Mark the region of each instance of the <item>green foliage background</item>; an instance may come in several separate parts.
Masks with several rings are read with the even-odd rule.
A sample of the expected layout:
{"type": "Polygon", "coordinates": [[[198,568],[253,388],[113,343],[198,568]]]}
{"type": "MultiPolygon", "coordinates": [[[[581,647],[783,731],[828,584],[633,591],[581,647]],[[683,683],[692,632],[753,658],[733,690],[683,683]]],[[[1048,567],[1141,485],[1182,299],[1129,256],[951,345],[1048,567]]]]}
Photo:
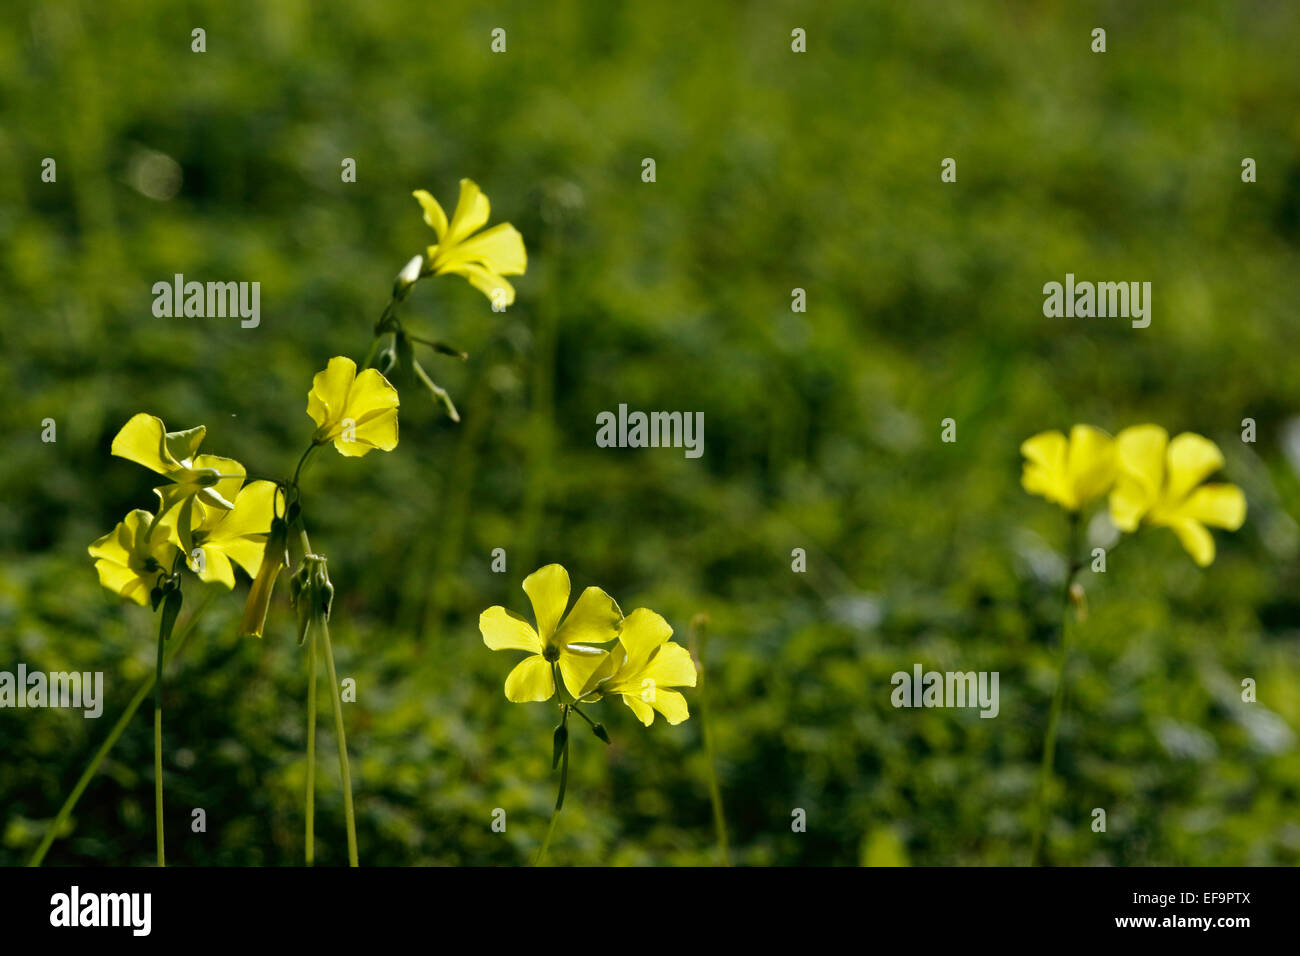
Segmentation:
{"type": "MultiPolygon", "coordinates": [[[[0,367],[0,669],[103,670],[109,699],[98,722],[67,711],[0,710],[0,863],[21,863],[152,662],[155,619],[98,587],[85,547],[134,507],[151,507],[151,474],[108,453],[113,433],[142,409],[178,428],[207,425],[205,449],[283,474],[311,435],[305,392],[332,354],[362,356],[396,270],[431,239],[409,191],[426,187],[450,207],[459,176],[473,177],[527,240],[531,264],[508,314],[454,277],[421,284],[402,313],[411,330],[457,343],[471,358],[434,362],[465,418],[454,426],[422,394],[403,394],[399,448],[354,461],[323,453],[304,486],[314,545],[331,559],[339,672],[356,679],[360,698],[347,709],[363,864],[516,864],[536,852],[554,796],[548,707],[509,705],[501,688],[515,655],[485,649],[476,616],[491,603],[529,612],[519,581],[544,562],[666,616],[684,641],[692,615],[706,611],[718,764],[736,861],[748,864],[1007,864],[1027,859],[1033,785],[1052,685],[1063,514],[1019,488],[1021,439],[1083,420],[1113,431],[1145,420],[1214,437],[1249,499],[1249,520],[1202,573],[1167,531],[1142,532],[1087,583],[1091,610],[1070,669],[1048,860],[1074,864],[1293,864],[1300,862],[1297,547],[1300,381],[1295,358],[1300,188],[1300,20],[1285,2],[1098,3],[458,2],[82,3],[16,4],[0,31],[0,227],[4,357],[0,367]],[[890,675],[918,662],[928,668],[1001,672],[1001,714],[892,708],[890,675]],[[704,412],[706,455],[595,448],[596,413],[629,407],[704,412]],[[1041,286],[1064,277],[1153,282],[1153,324],[1043,318],[1041,286]],[[261,282],[262,322],[153,318],[151,285],[173,276],[261,282]],[[157,201],[137,188],[151,150],[183,168],[180,193],[157,201]],[[940,184],[939,162],[957,158],[958,183],[940,184]],[[1093,27],[1108,29],[1108,53],[1089,52],[1093,27]],[[507,29],[508,53],[489,52],[492,28],[507,29]],[[1241,183],[1242,157],[1258,160],[1259,182],[1241,183]],[[357,159],[357,183],[340,183],[341,158],[357,159]],[[1108,832],[1090,832],[1092,807],[1108,810],[1108,832]],[[1257,680],[1259,703],[1240,702],[1242,678],[1257,680]],[[790,52],[792,28],[807,29],[808,53],[790,52]],[[792,288],[807,289],[808,313],[790,312],[792,288]],[[1256,445],[1239,440],[1243,417],[1259,423],[1256,445]],[[957,443],[938,441],[943,418],[958,421],[957,443]],[[791,549],[807,549],[808,572],[791,573],[791,549]],[[43,418],[58,421],[58,443],[40,442],[43,418]],[[508,574],[489,572],[496,547],[508,551],[508,574]],[[45,156],[58,160],[57,184],[38,177],[45,156]],[[190,52],[192,28],[207,30],[207,53],[190,52]],[[658,182],[640,182],[645,156],[657,159],[658,182]],[[808,832],[791,833],[792,809],[807,810],[808,832]],[[508,811],[505,835],[489,828],[496,807],[508,811]]],[[[301,861],[305,668],[281,581],[265,641],[235,639],[245,583],[215,598],[166,686],[169,863],[292,864],[301,861]],[[207,809],[208,833],[189,832],[192,807],[207,809]]],[[[643,729],[620,702],[599,705],[614,746],[580,733],[552,860],[568,864],[706,864],[715,860],[696,693],[692,721],[643,729]]],[[[151,731],[146,705],[86,794],[49,864],[152,862],[151,731]]],[[[346,860],[329,711],[321,718],[318,860],[346,860]]]]}

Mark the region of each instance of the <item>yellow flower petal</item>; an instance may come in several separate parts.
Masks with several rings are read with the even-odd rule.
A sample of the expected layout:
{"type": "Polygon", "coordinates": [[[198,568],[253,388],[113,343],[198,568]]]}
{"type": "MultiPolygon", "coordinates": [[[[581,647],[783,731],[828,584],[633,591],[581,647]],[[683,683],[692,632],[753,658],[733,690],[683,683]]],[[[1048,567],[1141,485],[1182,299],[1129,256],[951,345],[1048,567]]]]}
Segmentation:
{"type": "Polygon", "coordinates": [[[454,249],[452,259],[456,262],[476,263],[500,275],[518,275],[526,273],[527,255],[522,235],[509,223],[501,223],[467,239],[454,249]]]}
{"type": "Polygon", "coordinates": [[[1118,479],[1109,497],[1109,508],[1111,521],[1119,531],[1131,532],[1137,529],[1143,516],[1148,509],[1150,501],[1143,486],[1135,480],[1126,476],[1118,479]]]}
{"type": "Polygon", "coordinates": [[[453,214],[445,235],[439,238],[446,245],[457,245],[471,234],[485,225],[490,215],[490,203],[476,183],[464,177],[460,182],[460,192],[456,208],[453,214]]]}
{"type": "Polygon", "coordinates": [[[1187,496],[1198,484],[1223,465],[1224,461],[1222,454],[1215,443],[1195,433],[1186,432],[1177,436],[1169,443],[1167,451],[1167,473],[1165,495],[1169,500],[1178,501],[1187,496]]]}
{"type": "Polygon", "coordinates": [[[628,654],[623,669],[626,673],[637,674],[643,669],[653,653],[671,637],[673,630],[663,617],[655,612],[645,608],[638,608],[624,619],[619,632],[619,641],[628,654]]]}
{"type": "Polygon", "coordinates": [[[130,599],[141,605],[147,605],[153,582],[147,582],[129,568],[102,558],[94,564],[101,584],[106,588],[121,597],[130,599]]]}
{"type": "Polygon", "coordinates": [[[641,722],[646,726],[651,726],[654,718],[654,711],[650,705],[644,701],[636,694],[622,694],[622,701],[630,708],[641,722]]]}
{"type": "Polygon", "coordinates": [[[1165,466],[1165,455],[1168,444],[1168,433],[1161,427],[1149,424],[1130,427],[1120,432],[1115,438],[1115,451],[1118,465],[1124,476],[1136,484],[1135,499],[1139,493],[1150,504],[1158,500],[1164,484],[1165,466]]]}
{"type": "Polygon", "coordinates": [[[549,700],[555,691],[551,665],[539,655],[534,655],[526,658],[517,665],[508,676],[505,683],[505,695],[511,702],[533,702],[549,700]]]}
{"type": "Polygon", "coordinates": [[[176,555],[176,548],[168,540],[172,532],[170,526],[142,509],[134,509],[112,531],[93,542],[87,550],[97,559],[95,567],[101,583],[118,595],[144,604],[160,573],[169,570],[176,555]]]}
{"type": "Polygon", "coordinates": [[[1168,521],[1167,525],[1174,531],[1183,546],[1193,558],[1196,564],[1202,567],[1207,567],[1214,561],[1216,550],[1214,540],[1206,528],[1199,522],[1190,518],[1181,518],[1168,521]]]}
{"type": "MultiPolygon", "coordinates": [[[[261,480],[249,483],[235,497],[234,510],[210,525],[203,538],[204,553],[218,552],[239,564],[254,579],[259,572],[265,549],[266,538],[275,515],[277,504],[284,499],[273,482],[261,480]]],[[[229,586],[233,587],[233,571],[231,573],[229,586]]]]}
{"type": "Polygon", "coordinates": [[[376,369],[367,369],[357,377],[348,396],[343,429],[334,446],[346,456],[360,456],[371,448],[388,451],[396,447],[398,440],[398,415],[399,397],[396,388],[376,369]],[[347,421],[353,422],[351,429],[346,428],[347,421]]]}
{"type": "Polygon", "coordinates": [[[160,474],[165,474],[175,466],[176,462],[169,459],[165,442],[166,432],[164,423],[155,416],[138,413],[127,422],[113,439],[111,453],[115,456],[130,460],[160,474]]]}
{"type": "MultiPolygon", "coordinates": [[[[88,551],[92,557],[100,558],[124,566],[128,566],[131,556],[134,536],[128,522],[132,521],[133,512],[110,532],[100,537],[89,546],[88,551]]],[[[147,516],[148,512],[140,512],[147,516]]]]}
{"type": "Polygon", "coordinates": [[[335,437],[331,433],[343,416],[349,391],[356,376],[356,365],[351,359],[343,356],[337,356],[330,359],[325,370],[315,374],[308,398],[307,412],[317,424],[322,439],[335,437]]]}
{"type": "Polygon", "coordinates": [[[532,605],[539,635],[544,643],[551,643],[561,618],[567,606],[570,593],[570,580],[566,569],[558,564],[551,564],[534,572],[524,579],[522,586],[532,605]]]}
{"type": "Polygon", "coordinates": [[[1058,431],[1048,431],[1033,436],[1022,443],[1020,450],[1026,460],[1022,473],[1022,487],[1029,493],[1041,496],[1064,507],[1073,508],[1068,491],[1063,481],[1066,473],[1068,444],[1064,435],[1058,431]]]}
{"type": "Polygon", "coordinates": [[[485,644],[492,650],[514,649],[523,650],[539,655],[543,649],[543,643],[531,625],[521,617],[500,606],[494,606],[481,613],[479,624],[480,630],[485,644]]]}
{"type": "Polygon", "coordinates": [[[436,232],[441,242],[446,234],[448,225],[445,213],[441,206],[431,194],[422,189],[416,190],[412,193],[422,207],[424,220],[436,232]]]}
{"type": "Polygon", "coordinates": [[[577,600],[555,635],[556,643],[602,644],[615,640],[618,635],[618,626],[623,617],[615,600],[600,588],[592,586],[585,589],[577,600]]]}
{"type": "Polygon", "coordinates": [[[1208,484],[1196,489],[1179,509],[1179,513],[1208,525],[1234,531],[1240,528],[1246,516],[1246,501],[1241,489],[1231,484],[1208,484]]]}
{"type": "Polygon", "coordinates": [[[679,644],[670,641],[662,645],[641,672],[641,677],[653,679],[658,687],[696,686],[697,675],[694,662],[686,648],[679,644]]]}
{"type": "Polygon", "coordinates": [[[601,668],[608,656],[608,651],[592,646],[579,644],[567,644],[561,652],[558,662],[562,679],[568,692],[575,698],[581,697],[593,674],[601,668]]]}
{"type": "Polygon", "coordinates": [[[662,714],[670,724],[675,725],[681,723],[690,717],[685,697],[679,692],[660,687],[656,690],[651,706],[662,714]]]}
{"type": "Polygon", "coordinates": [[[1109,491],[1115,479],[1114,441],[1108,434],[1090,425],[1075,425],[1070,431],[1067,471],[1067,483],[1076,508],[1109,491]]]}
{"type": "Polygon", "coordinates": [[[235,578],[232,564],[227,556],[222,551],[212,547],[200,546],[195,549],[202,555],[202,564],[192,554],[187,562],[188,566],[205,582],[219,582],[229,589],[233,589],[235,585],[235,578]]]}

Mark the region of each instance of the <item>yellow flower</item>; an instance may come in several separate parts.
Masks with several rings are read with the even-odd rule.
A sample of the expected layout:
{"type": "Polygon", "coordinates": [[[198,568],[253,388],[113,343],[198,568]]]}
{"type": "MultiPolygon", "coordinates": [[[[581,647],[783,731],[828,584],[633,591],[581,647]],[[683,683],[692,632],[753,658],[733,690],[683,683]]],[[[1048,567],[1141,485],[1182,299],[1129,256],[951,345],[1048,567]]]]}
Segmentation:
{"type": "Polygon", "coordinates": [[[522,236],[510,223],[502,223],[473,236],[489,220],[490,202],[473,181],[461,178],[458,203],[449,223],[445,213],[437,201],[425,189],[412,192],[422,207],[425,221],[437,234],[439,243],[428,247],[426,272],[435,275],[450,273],[462,276],[497,304],[508,306],[514,302],[516,292],[504,276],[524,274],[528,262],[522,236]]]}
{"type": "Polygon", "coordinates": [[[491,607],[480,615],[480,628],[485,644],[493,650],[516,649],[531,653],[508,674],[504,692],[511,702],[546,701],[554,694],[553,664],[557,662],[565,685],[571,696],[578,696],[592,673],[608,655],[607,651],[590,645],[614,641],[622,614],[616,602],[600,588],[588,587],[577,600],[566,618],[564,614],[570,595],[570,580],[567,571],[559,564],[551,564],[532,573],[523,581],[523,587],[531,602],[537,624],[536,630],[524,619],[500,606],[491,607]]]}
{"type": "Polygon", "coordinates": [[[1041,496],[1071,511],[1076,511],[1091,500],[1106,493],[1113,484],[1115,475],[1114,442],[1105,432],[1088,425],[1074,425],[1068,439],[1059,431],[1044,432],[1027,439],[1021,446],[1021,453],[1027,459],[1023,466],[1022,485],[1027,492],[1041,496]]]}
{"type": "Polygon", "coordinates": [[[355,363],[347,357],[337,356],[330,360],[325,370],[316,374],[308,398],[307,414],[319,425],[313,439],[316,444],[332,443],[341,454],[351,457],[363,457],[370,449],[392,450],[398,442],[397,411],[400,400],[397,391],[379,371],[367,368],[358,375],[355,363]]]}
{"type": "Polygon", "coordinates": [[[1115,439],[1118,475],[1109,503],[1112,522],[1122,531],[1135,531],[1140,523],[1171,528],[1197,564],[1203,568],[1214,562],[1215,543],[1205,524],[1234,531],[1243,524],[1247,508],[1244,495],[1236,485],[1200,483],[1225,463],[1217,444],[1201,436],[1187,431],[1170,440],[1164,428],[1147,424],[1124,429],[1115,439]]]}
{"type": "MultiPolygon", "coordinates": [[[[234,499],[234,510],[229,512],[210,510],[192,530],[193,549],[188,553],[188,565],[204,582],[218,581],[233,589],[235,582],[232,561],[240,565],[251,577],[256,578],[262,563],[267,537],[275,515],[278,490],[274,482],[259,480],[250,483],[231,495],[234,499]]],[[[237,478],[232,481],[237,486],[243,478],[237,478]]]]}
{"type": "Polygon", "coordinates": [[[162,503],[156,521],[160,521],[179,505],[180,513],[173,527],[176,535],[173,539],[188,553],[193,547],[190,531],[195,521],[203,517],[192,514],[196,500],[204,507],[230,511],[235,505],[218,490],[223,475],[244,474],[244,468],[235,460],[211,455],[196,455],[206,431],[202,426],[178,432],[167,432],[164,423],[157,417],[141,413],[132,417],[115,436],[111,448],[112,454],[135,462],[169,479],[173,483],[154,488],[162,503]]]}
{"type": "Polygon", "coordinates": [[[588,680],[583,698],[593,700],[605,695],[619,695],[645,726],[651,726],[656,709],[674,726],[689,718],[686,699],[681,693],[667,688],[682,686],[695,687],[697,677],[694,662],[685,647],[668,640],[674,631],[661,615],[640,607],[627,616],[621,624],[618,644],[611,651],[608,658],[588,680]]]}
{"type": "Polygon", "coordinates": [[[102,585],[120,596],[145,606],[149,601],[150,593],[161,573],[169,573],[178,548],[170,541],[174,530],[168,521],[160,520],[155,523],[154,516],[145,510],[135,509],[111,532],[98,539],[88,547],[89,554],[97,559],[95,567],[102,585]]]}

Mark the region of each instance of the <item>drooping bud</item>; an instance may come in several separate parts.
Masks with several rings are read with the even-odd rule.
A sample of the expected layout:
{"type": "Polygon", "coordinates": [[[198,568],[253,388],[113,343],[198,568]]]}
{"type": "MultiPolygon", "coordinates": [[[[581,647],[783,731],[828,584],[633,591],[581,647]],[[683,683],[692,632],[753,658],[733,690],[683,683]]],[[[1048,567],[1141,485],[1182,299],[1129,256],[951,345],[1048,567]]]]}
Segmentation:
{"type": "Polygon", "coordinates": [[[283,518],[275,518],[268,536],[260,569],[252,584],[239,627],[239,636],[244,637],[262,637],[271,596],[278,576],[287,564],[287,525],[283,518]]]}

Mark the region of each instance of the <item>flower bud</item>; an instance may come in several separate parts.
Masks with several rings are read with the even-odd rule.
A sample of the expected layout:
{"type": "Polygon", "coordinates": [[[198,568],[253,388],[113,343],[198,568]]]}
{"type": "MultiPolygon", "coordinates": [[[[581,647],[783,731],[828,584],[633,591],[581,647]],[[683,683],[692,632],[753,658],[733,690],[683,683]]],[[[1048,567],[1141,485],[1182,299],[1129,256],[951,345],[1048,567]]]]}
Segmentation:
{"type": "Polygon", "coordinates": [[[567,744],[568,734],[567,727],[563,723],[555,728],[553,740],[553,757],[552,770],[557,767],[567,744]]]}
{"type": "Polygon", "coordinates": [[[424,261],[424,257],[417,254],[405,265],[396,278],[393,290],[393,299],[402,300],[419,278],[424,261]]]}
{"type": "Polygon", "coordinates": [[[277,518],[273,522],[268,536],[260,569],[252,584],[239,627],[239,636],[244,637],[262,637],[270,600],[278,576],[287,563],[287,526],[284,520],[277,518]]]}

